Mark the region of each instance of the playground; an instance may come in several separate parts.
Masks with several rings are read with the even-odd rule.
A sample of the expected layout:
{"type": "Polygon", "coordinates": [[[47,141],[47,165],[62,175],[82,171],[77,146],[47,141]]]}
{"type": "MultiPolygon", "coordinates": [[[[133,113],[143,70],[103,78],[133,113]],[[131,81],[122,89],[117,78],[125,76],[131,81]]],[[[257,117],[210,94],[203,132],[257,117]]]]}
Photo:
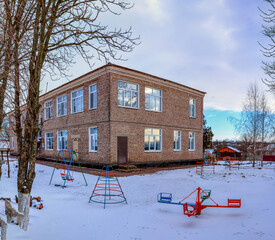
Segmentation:
{"type": "MultiPolygon", "coordinates": [[[[78,239],[115,239],[119,240],[128,239],[211,239],[243,239],[263,239],[267,240],[275,239],[275,231],[273,226],[275,210],[274,202],[275,196],[275,163],[265,164],[263,168],[257,167],[253,168],[249,165],[242,165],[238,168],[227,169],[223,164],[215,166],[215,172],[206,171],[202,174],[196,173],[196,167],[155,172],[151,174],[138,175],[116,178],[119,180],[109,184],[115,184],[113,190],[123,192],[126,200],[115,204],[100,204],[93,200],[93,193],[101,194],[100,176],[104,179],[102,183],[109,181],[107,176],[112,176],[112,171],[106,175],[103,170],[101,175],[92,175],[84,172],[85,179],[82,172],[75,172],[71,167],[69,172],[64,168],[55,170],[53,175],[54,168],[36,163],[36,176],[33,187],[32,195],[41,197],[43,204],[43,209],[30,208],[30,221],[29,230],[25,232],[16,225],[8,224],[7,239],[38,239],[42,240],[55,239],[65,239],[69,240],[78,239]],[[173,195],[162,195],[168,197],[168,201],[178,203],[186,197],[190,195],[187,200],[190,205],[185,205],[186,215],[184,213],[184,204],[163,204],[157,201],[159,193],[169,193],[173,195]],[[191,204],[195,203],[197,195],[201,200],[202,206],[200,215],[191,214],[192,208],[191,204]],[[216,203],[220,207],[210,207],[208,206],[216,203]],[[241,198],[241,202],[233,202],[241,198]],[[193,195],[189,194],[195,191],[193,195]]],[[[7,165],[3,164],[3,172],[0,184],[0,197],[11,198],[12,205],[16,206],[15,199],[16,189],[17,163],[16,159],[10,159],[11,178],[7,178],[7,165]]],[[[0,215],[4,219],[4,201],[0,201],[0,215]]]]}

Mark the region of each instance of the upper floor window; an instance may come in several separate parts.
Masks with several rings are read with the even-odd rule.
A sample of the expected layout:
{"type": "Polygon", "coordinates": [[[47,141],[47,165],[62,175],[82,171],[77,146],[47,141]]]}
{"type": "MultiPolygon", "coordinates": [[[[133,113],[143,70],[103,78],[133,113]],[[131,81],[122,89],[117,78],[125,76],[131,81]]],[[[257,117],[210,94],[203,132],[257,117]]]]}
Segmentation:
{"type": "Polygon", "coordinates": [[[91,109],[96,109],[97,107],[97,84],[94,84],[90,86],[89,91],[89,102],[90,100],[89,107],[91,109]]]}
{"type": "Polygon", "coordinates": [[[160,129],[145,128],[144,141],[144,150],[147,151],[161,151],[162,132],[160,129]]]}
{"type": "Polygon", "coordinates": [[[190,98],[189,101],[189,111],[190,115],[188,116],[195,118],[196,116],[196,100],[194,98],[190,98]]]}
{"type": "Polygon", "coordinates": [[[89,128],[89,151],[92,152],[97,152],[97,127],[93,127],[89,128]]]}
{"type": "Polygon", "coordinates": [[[174,131],[174,150],[177,151],[181,150],[181,131],[174,131]]]}
{"type": "Polygon", "coordinates": [[[127,82],[123,81],[118,81],[118,106],[120,106],[132,108],[138,108],[139,106],[139,85],[137,84],[127,82]]]}
{"type": "Polygon", "coordinates": [[[45,148],[47,150],[53,150],[53,133],[51,132],[47,133],[45,135],[45,143],[46,141],[45,148]]]}
{"type": "Polygon", "coordinates": [[[57,139],[58,137],[57,141],[58,139],[57,144],[57,150],[67,150],[67,131],[65,130],[63,131],[58,131],[58,134],[57,139]]]}
{"type": "Polygon", "coordinates": [[[52,105],[52,101],[49,101],[45,103],[44,106],[44,119],[47,120],[53,118],[52,105]]]}
{"type": "Polygon", "coordinates": [[[83,89],[82,89],[72,92],[71,97],[71,113],[75,113],[82,112],[83,110],[83,89]]]}
{"type": "Polygon", "coordinates": [[[63,95],[65,96],[62,96],[58,98],[57,99],[57,115],[58,117],[62,116],[67,115],[67,95],[63,95]]]}
{"type": "Polygon", "coordinates": [[[162,91],[160,90],[148,87],[145,87],[145,110],[148,110],[160,112],[162,111],[162,91]]]}
{"type": "Polygon", "coordinates": [[[189,151],[194,151],[195,149],[195,132],[189,132],[189,151]]]}

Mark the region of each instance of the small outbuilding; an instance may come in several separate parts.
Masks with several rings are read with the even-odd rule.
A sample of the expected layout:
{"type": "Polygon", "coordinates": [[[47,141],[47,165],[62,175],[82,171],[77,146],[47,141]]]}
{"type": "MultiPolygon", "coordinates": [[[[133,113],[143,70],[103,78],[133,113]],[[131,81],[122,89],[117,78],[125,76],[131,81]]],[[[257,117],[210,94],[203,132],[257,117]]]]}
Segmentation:
{"type": "Polygon", "coordinates": [[[216,154],[216,158],[217,160],[221,160],[225,157],[233,157],[241,159],[241,151],[239,151],[239,150],[235,148],[230,146],[225,146],[227,147],[223,147],[218,149],[214,151],[215,156],[216,154]]]}

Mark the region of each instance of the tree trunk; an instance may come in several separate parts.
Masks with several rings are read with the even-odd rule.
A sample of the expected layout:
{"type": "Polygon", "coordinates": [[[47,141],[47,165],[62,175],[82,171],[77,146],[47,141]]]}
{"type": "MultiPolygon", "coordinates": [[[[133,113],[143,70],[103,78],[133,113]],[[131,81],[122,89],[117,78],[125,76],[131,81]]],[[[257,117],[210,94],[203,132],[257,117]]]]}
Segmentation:
{"type": "Polygon", "coordinates": [[[20,193],[19,191],[18,196],[18,211],[22,213],[24,213],[23,226],[23,228],[26,232],[28,229],[29,221],[29,217],[30,199],[30,193],[20,193]]]}
{"type": "Polygon", "coordinates": [[[8,178],[10,178],[10,168],[9,155],[9,151],[7,151],[7,158],[8,172],[8,178]]]}

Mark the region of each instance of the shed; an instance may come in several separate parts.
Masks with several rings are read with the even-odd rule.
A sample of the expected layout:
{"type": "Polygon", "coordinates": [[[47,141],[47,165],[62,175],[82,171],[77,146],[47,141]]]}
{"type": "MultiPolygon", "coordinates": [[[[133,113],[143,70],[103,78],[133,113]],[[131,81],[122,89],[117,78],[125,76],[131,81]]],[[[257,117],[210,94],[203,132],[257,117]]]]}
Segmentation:
{"type": "Polygon", "coordinates": [[[218,160],[222,160],[224,156],[225,157],[232,157],[241,158],[241,151],[235,148],[230,146],[225,146],[227,147],[223,147],[218,149],[214,151],[214,154],[216,154],[216,159],[218,160]]]}

